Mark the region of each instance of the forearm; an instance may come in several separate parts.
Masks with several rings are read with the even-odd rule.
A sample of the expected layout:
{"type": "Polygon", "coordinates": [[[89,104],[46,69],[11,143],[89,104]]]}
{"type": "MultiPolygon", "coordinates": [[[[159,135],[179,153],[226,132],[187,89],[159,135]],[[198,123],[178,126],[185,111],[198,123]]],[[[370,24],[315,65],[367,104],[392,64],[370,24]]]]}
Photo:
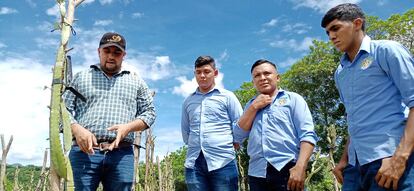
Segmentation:
{"type": "Polygon", "coordinates": [[[248,108],[243,114],[240,118],[238,122],[238,126],[245,131],[250,131],[251,128],[254,120],[256,116],[257,110],[252,103],[248,108]]]}
{"type": "Polygon", "coordinates": [[[300,144],[300,150],[298,160],[296,162],[296,166],[299,166],[306,170],[307,166],[309,159],[312,154],[314,149],[314,145],[311,143],[306,141],[302,141],[300,144]]]}
{"type": "Polygon", "coordinates": [[[411,108],[409,112],[409,113],[404,133],[396,150],[393,157],[397,159],[402,162],[405,162],[409,157],[413,151],[414,145],[414,108],[411,108]]]}
{"type": "Polygon", "coordinates": [[[348,163],[348,149],[350,142],[350,138],[348,137],[347,141],[342,154],[340,161],[348,163]]]}

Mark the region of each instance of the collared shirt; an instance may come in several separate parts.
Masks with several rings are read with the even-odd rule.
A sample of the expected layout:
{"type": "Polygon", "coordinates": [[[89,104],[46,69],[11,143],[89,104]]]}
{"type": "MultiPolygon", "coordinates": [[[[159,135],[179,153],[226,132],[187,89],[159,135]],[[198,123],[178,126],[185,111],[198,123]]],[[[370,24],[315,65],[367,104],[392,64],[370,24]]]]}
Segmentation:
{"type": "Polygon", "coordinates": [[[345,106],[347,115],[348,127],[348,131],[350,138],[350,144],[348,149],[349,159],[349,164],[355,165],[357,159],[360,164],[363,165],[381,158],[392,156],[398,145],[403,134],[406,121],[406,117],[404,113],[406,109],[414,107],[414,61],[408,50],[398,43],[393,41],[383,40],[372,40],[366,35],[362,42],[359,50],[353,62],[351,62],[346,54],[342,56],[340,64],[335,74],[335,81],[340,94],[341,99],[345,106]]]}
{"type": "MultiPolygon", "coordinates": [[[[72,114],[71,119],[71,123],[77,123],[90,131],[95,135],[98,141],[113,141],[116,137],[116,132],[112,131],[107,131],[107,128],[117,124],[124,124],[135,120],[140,119],[150,127],[153,123],[156,116],[153,104],[153,99],[146,84],[136,73],[126,70],[122,70],[117,74],[109,78],[104,73],[98,65],[92,65],[90,69],[77,73],[74,77],[71,86],[73,87],[87,99],[85,103],[69,91],[65,91],[63,97],[68,111],[72,114]]],[[[132,143],[134,139],[134,133],[129,133],[124,140],[132,143]]]]}
{"type": "Polygon", "coordinates": [[[208,171],[216,170],[223,167],[235,158],[235,153],[233,145],[233,140],[232,127],[242,114],[242,108],[236,96],[231,92],[224,89],[215,88],[209,92],[204,94],[198,91],[198,90],[185,99],[183,104],[181,125],[182,129],[182,135],[184,143],[188,145],[187,155],[184,166],[187,168],[194,168],[195,161],[201,152],[202,151],[207,163],[208,171]]]}
{"type": "MultiPolygon", "coordinates": [[[[300,147],[300,142],[304,141],[309,142],[315,145],[317,140],[317,136],[314,130],[313,120],[306,102],[303,97],[296,93],[283,90],[280,89],[271,104],[261,109],[257,112],[250,131],[246,132],[237,125],[234,126],[234,132],[237,143],[249,136],[247,151],[250,157],[248,174],[251,176],[265,178],[267,165],[269,163],[280,171],[288,162],[297,160],[299,155],[300,147]]],[[[252,103],[256,98],[255,97],[247,103],[245,109],[249,108],[252,103]]]]}

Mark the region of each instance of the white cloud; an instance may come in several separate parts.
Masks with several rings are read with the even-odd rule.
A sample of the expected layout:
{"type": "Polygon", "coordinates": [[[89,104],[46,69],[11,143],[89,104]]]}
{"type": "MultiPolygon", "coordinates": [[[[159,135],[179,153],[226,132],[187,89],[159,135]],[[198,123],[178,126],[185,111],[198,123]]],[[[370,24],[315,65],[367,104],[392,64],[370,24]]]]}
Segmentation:
{"type": "Polygon", "coordinates": [[[0,50],[2,48],[6,48],[7,46],[7,45],[1,42],[0,43],[0,50]]]}
{"type": "MultiPolygon", "coordinates": [[[[176,78],[180,83],[180,85],[173,87],[173,94],[180,95],[184,97],[186,97],[195,91],[198,86],[196,80],[194,76],[191,80],[186,78],[185,76],[181,76],[176,78]]],[[[224,75],[221,73],[219,73],[215,80],[216,86],[217,87],[224,88],[222,81],[223,81],[224,75]]]]}
{"type": "Polygon", "coordinates": [[[292,58],[290,57],[288,58],[284,61],[283,61],[275,64],[279,67],[277,68],[284,68],[292,66],[294,63],[298,61],[298,59],[296,58],[292,58]]]}
{"type": "Polygon", "coordinates": [[[14,138],[8,157],[8,163],[16,163],[41,165],[43,156],[44,149],[48,147],[48,141],[45,140],[48,138],[49,116],[49,110],[47,107],[50,101],[50,89],[44,90],[44,86],[50,84],[52,76],[51,71],[51,67],[43,65],[37,60],[33,58],[29,58],[25,57],[6,57],[0,61],[0,70],[4,72],[0,76],[0,86],[2,90],[2,99],[0,99],[0,104],[3,108],[0,112],[0,116],[2,116],[2,126],[0,134],[4,134],[7,141],[12,134],[14,138]]]}
{"type": "Polygon", "coordinates": [[[329,9],[337,5],[344,3],[354,3],[356,4],[362,1],[363,0],[291,0],[292,2],[296,4],[295,8],[302,7],[307,7],[315,10],[322,14],[326,13],[329,9]]]}
{"type": "Polygon", "coordinates": [[[54,6],[46,10],[46,14],[50,16],[55,16],[53,17],[59,18],[60,16],[60,11],[58,5],[59,4],[55,4],[54,6]]]}
{"type": "Polygon", "coordinates": [[[0,10],[0,15],[12,14],[17,13],[19,12],[15,9],[6,7],[1,7],[0,10]]]}
{"type": "Polygon", "coordinates": [[[276,26],[276,25],[278,22],[278,20],[274,18],[272,19],[268,22],[263,24],[263,26],[270,27],[276,26]]]}
{"type": "Polygon", "coordinates": [[[144,13],[136,12],[134,13],[133,13],[131,17],[135,19],[138,18],[142,18],[144,15],[144,13]]]}
{"type": "Polygon", "coordinates": [[[300,42],[296,41],[298,40],[292,39],[284,40],[282,39],[276,40],[270,43],[271,48],[272,47],[279,48],[286,48],[290,49],[294,51],[305,51],[309,49],[309,45],[310,47],[312,45],[312,41],[316,38],[306,37],[300,42]]]}
{"type": "Polygon", "coordinates": [[[174,66],[170,60],[169,56],[158,56],[146,55],[142,54],[144,55],[137,55],[129,56],[129,57],[125,59],[125,64],[131,66],[136,69],[136,70],[140,75],[143,79],[147,79],[155,81],[168,78],[172,76],[174,73],[174,66]]]}
{"type": "Polygon", "coordinates": [[[378,6],[383,6],[387,4],[388,4],[388,0],[379,0],[377,3],[378,6]]]}
{"type": "Polygon", "coordinates": [[[52,47],[57,48],[60,42],[58,39],[50,38],[35,38],[36,46],[39,48],[48,48],[52,47]]]}
{"type": "Polygon", "coordinates": [[[94,26],[107,26],[113,23],[113,21],[111,20],[98,20],[94,22],[94,26]]]}
{"type": "Polygon", "coordinates": [[[105,5],[108,4],[108,5],[112,3],[114,1],[112,0],[99,0],[99,1],[101,5],[105,5]]]}
{"type": "Polygon", "coordinates": [[[29,4],[30,7],[34,8],[38,5],[32,0],[25,0],[27,4],[29,4]]]}
{"type": "Polygon", "coordinates": [[[312,27],[306,24],[302,23],[296,23],[294,24],[287,24],[284,26],[283,27],[282,31],[285,32],[289,32],[293,33],[291,32],[298,34],[303,34],[309,31],[312,27]]]}

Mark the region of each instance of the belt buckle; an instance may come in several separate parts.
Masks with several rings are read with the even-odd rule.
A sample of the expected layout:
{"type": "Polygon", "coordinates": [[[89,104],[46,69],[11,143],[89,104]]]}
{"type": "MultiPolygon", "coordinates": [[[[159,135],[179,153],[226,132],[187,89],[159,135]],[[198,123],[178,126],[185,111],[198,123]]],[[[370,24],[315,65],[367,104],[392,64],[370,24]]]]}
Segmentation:
{"type": "Polygon", "coordinates": [[[102,142],[100,143],[99,144],[99,150],[102,152],[108,151],[109,149],[109,147],[110,143],[108,142],[102,142]]]}

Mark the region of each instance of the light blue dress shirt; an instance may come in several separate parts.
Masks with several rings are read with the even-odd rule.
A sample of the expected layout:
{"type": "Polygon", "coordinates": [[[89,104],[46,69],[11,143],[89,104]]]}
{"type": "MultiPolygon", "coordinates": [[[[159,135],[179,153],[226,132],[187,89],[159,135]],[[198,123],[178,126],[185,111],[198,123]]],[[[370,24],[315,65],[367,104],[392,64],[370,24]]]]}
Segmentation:
{"type": "Polygon", "coordinates": [[[366,164],[373,161],[393,155],[399,143],[404,131],[407,117],[404,113],[409,108],[414,107],[414,61],[408,50],[398,43],[393,41],[383,40],[372,40],[366,35],[362,42],[359,51],[352,63],[346,54],[342,56],[340,64],[335,74],[335,81],[340,94],[341,99],[345,106],[347,115],[348,127],[348,131],[350,138],[350,144],[348,150],[349,160],[349,164],[355,165],[357,160],[362,165],[366,164]]]}
{"type": "Polygon", "coordinates": [[[209,92],[204,94],[198,91],[198,90],[185,99],[183,104],[181,125],[182,129],[182,135],[184,143],[188,145],[187,155],[184,166],[187,168],[194,168],[195,161],[198,157],[201,150],[202,151],[207,163],[208,171],[216,170],[223,167],[235,158],[235,153],[233,145],[233,138],[232,127],[243,113],[242,108],[236,96],[231,92],[224,89],[215,88],[209,92]]]}
{"type": "MultiPolygon", "coordinates": [[[[252,125],[251,131],[247,132],[242,129],[236,124],[234,127],[234,134],[236,142],[240,142],[248,136],[249,140],[247,150],[250,157],[248,174],[251,176],[265,178],[266,174],[267,162],[280,171],[289,161],[296,161],[299,155],[300,142],[304,141],[309,142],[315,145],[317,140],[317,136],[314,130],[313,120],[307,104],[301,95],[295,93],[279,89],[277,96],[273,100],[271,104],[258,111],[252,125]]],[[[256,97],[255,97],[247,103],[245,108],[248,109],[256,97]]]]}

